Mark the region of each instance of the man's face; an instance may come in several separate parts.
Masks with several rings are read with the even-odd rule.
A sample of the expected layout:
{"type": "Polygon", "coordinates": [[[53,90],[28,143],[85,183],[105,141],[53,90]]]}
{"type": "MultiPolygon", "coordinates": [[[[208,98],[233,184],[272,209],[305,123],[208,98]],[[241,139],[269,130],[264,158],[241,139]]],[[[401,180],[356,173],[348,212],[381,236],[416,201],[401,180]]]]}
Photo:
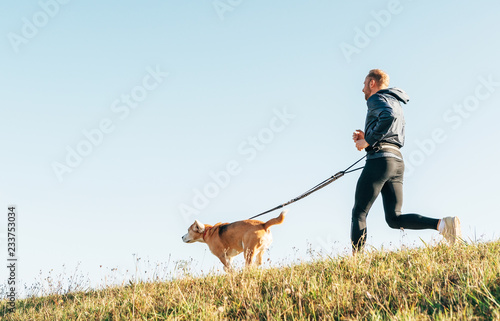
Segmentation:
{"type": "Polygon", "coordinates": [[[370,78],[366,77],[364,82],[364,86],[362,90],[362,91],[365,95],[365,100],[369,100],[368,99],[372,94],[372,88],[371,90],[370,85],[373,80],[374,83],[374,80],[370,78]]]}

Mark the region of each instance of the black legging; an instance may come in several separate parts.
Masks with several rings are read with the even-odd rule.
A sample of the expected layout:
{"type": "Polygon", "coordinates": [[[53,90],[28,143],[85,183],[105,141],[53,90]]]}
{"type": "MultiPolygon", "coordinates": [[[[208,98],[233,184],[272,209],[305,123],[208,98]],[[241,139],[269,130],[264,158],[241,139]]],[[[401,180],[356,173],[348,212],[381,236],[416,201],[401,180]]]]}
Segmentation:
{"type": "Polygon", "coordinates": [[[355,251],[362,249],[366,241],[367,230],[366,223],[366,218],[372,205],[381,192],[382,195],[386,221],[391,228],[398,229],[402,228],[411,229],[436,229],[439,221],[438,219],[426,217],[416,214],[407,214],[401,215],[403,199],[403,185],[404,165],[403,161],[393,157],[382,157],[368,160],[359,178],[356,189],[355,196],[355,204],[352,213],[351,238],[353,249],[355,251]]]}

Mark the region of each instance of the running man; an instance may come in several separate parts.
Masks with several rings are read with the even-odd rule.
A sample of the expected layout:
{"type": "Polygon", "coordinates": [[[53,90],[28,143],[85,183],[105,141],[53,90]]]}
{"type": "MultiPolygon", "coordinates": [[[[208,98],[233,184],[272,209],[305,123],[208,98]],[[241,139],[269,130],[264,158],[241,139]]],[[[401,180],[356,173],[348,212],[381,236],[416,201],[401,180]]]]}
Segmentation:
{"type": "Polygon", "coordinates": [[[381,192],[386,221],[391,228],[398,229],[431,229],[438,230],[451,245],[461,236],[460,223],[458,217],[447,217],[440,219],[425,217],[418,214],[402,214],[404,162],[400,149],[404,144],[404,134],[405,122],[401,103],[407,104],[410,98],[403,90],[396,88],[389,88],[389,77],[383,70],[373,69],[365,78],[363,90],[368,108],[364,131],[356,130],[352,137],[359,152],[364,149],[367,153],[366,164],[357,183],[355,195],[355,203],[352,212],[351,239],[354,253],[363,249],[367,235],[366,217],[372,205],[381,192]]]}

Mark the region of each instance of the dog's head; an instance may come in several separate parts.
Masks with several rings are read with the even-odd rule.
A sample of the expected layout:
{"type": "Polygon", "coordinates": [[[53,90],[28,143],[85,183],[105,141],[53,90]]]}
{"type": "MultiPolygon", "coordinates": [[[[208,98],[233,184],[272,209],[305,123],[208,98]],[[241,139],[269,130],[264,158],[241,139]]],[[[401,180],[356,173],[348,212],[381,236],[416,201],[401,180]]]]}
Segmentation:
{"type": "Polygon", "coordinates": [[[203,224],[197,220],[195,220],[195,221],[188,229],[188,233],[183,236],[182,237],[183,242],[187,243],[200,242],[204,242],[203,237],[203,233],[205,232],[205,228],[204,224],[203,224]]]}

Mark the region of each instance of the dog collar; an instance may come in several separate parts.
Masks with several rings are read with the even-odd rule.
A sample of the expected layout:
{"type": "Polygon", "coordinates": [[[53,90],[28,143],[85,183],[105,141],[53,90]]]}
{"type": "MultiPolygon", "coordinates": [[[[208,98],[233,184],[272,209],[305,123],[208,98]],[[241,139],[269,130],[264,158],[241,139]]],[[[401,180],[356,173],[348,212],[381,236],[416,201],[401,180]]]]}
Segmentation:
{"type": "Polygon", "coordinates": [[[203,240],[205,240],[205,237],[207,233],[210,229],[211,228],[205,228],[205,230],[203,234],[203,240]]]}

